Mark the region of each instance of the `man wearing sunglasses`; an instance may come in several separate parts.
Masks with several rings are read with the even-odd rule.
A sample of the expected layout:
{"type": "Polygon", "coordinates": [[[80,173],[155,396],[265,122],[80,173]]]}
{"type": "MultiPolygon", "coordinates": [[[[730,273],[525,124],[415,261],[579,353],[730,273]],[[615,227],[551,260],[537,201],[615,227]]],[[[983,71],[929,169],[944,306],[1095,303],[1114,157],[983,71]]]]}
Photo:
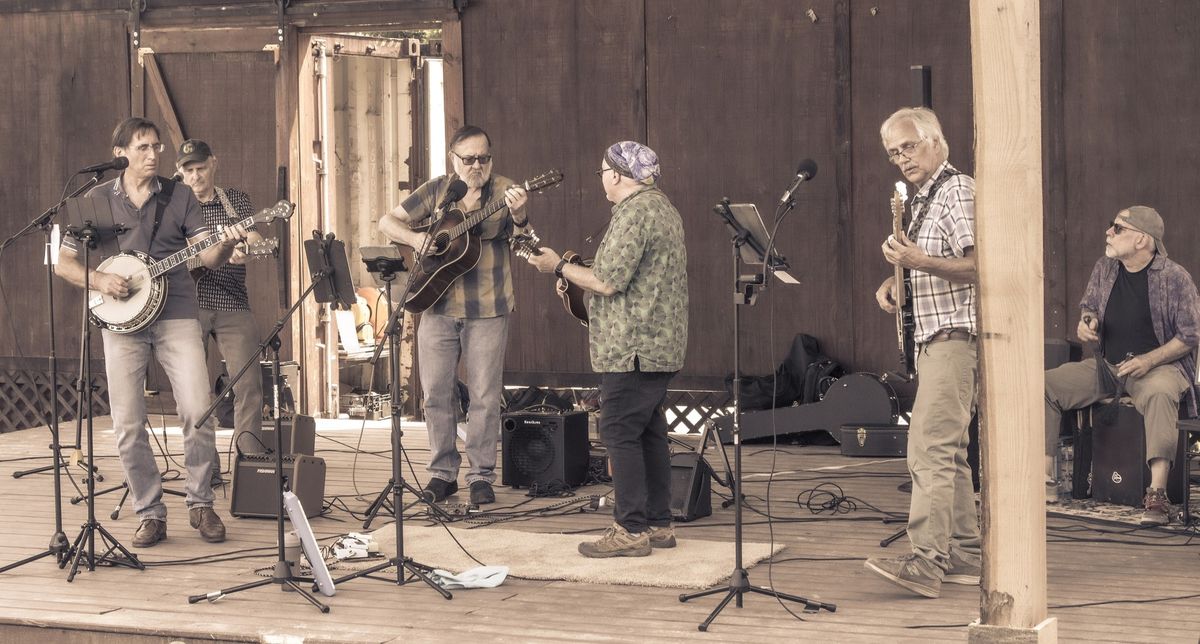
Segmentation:
{"type": "Polygon", "coordinates": [[[456,447],[458,398],[456,373],[461,359],[465,365],[469,398],[468,425],[464,441],[469,467],[466,478],[472,505],[493,503],[497,444],[499,436],[503,369],[509,319],[515,303],[508,246],[514,229],[528,226],[527,192],[509,179],[492,173],[491,138],[480,128],[468,125],[457,130],[448,143],[452,173],[427,181],[380,221],[380,230],[392,240],[422,251],[427,250],[431,236],[412,227],[435,220],[442,214],[438,209],[454,179],[461,179],[469,190],[454,206],[466,214],[501,200],[509,206],[479,224],[471,234],[481,238],[481,254],[476,266],[457,279],[436,302],[421,314],[417,335],[418,362],[431,455],[424,495],[432,501],[440,501],[458,491],[457,477],[462,458],[456,447]]]}
{"type": "MultiPolygon", "coordinates": [[[[937,598],[943,582],[970,585],[979,584],[981,543],[970,468],[967,462],[968,428],[975,406],[977,377],[974,210],[974,180],[948,164],[949,148],[936,115],[927,108],[903,108],[889,117],[880,130],[887,157],[916,189],[911,208],[912,220],[905,233],[886,239],[881,249],[887,262],[910,270],[918,387],[908,430],[907,462],[913,485],[907,531],[913,552],[897,558],[870,558],[865,568],[896,584],[924,597],[937,598]]],[[[895,279],[889,276],[875,293],[880,308],[894,315],[898,300],[895,279]]]]}
{"type": "Polygon", "coordinates": [[[1053,464],[1062,412],[1086,407],[1114,393],[1109,383],[1119,383],[1144,419],[1146,460],[1152,477],[1143,500],[1142,525],[1166,525],[1169,521],[1169,503],[1165,489],[1176,447],[1179,406],[1186,396],[1188,415],[1197,415],[1194,349],[1200,341],[1200,302],[1194,282],[1186,269],[1168,259],[1163,243],[1164,223],[1157,210],[1144,206],[1133,206],[1119,212],[1105,232],[1105,256],[1096,263],[1080,303],[1081,316],[1076,335],[1085,342],[1098,342],[1105,365],[1095,358],[1063,365],[1045,373],[1047,496],[1057,489],[1053,464]]]}

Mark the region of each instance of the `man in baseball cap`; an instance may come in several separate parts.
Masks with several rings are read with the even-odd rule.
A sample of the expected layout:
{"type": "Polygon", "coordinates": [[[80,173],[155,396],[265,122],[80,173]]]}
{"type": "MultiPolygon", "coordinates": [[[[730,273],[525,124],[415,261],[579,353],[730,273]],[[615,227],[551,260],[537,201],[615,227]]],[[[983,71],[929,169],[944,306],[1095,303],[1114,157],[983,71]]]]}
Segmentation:
{"type": "Polygon", "coordinates": [[[1097,357],[1060,366],[1045,373],[1047,498],[1054,486],[1053,457],[1057,444],[1062,412],[1086,407],[1123,389],[1144,419],[1145,454],[1151,477],[1145,492],[1142,525],[1163,525],[1169,522],[1169,503],[1165,489],[1178,439],[1176,427],[1180,405],[1186,403],[1189,417],[1197,414],[1195,347],[1200,343],[1200,298],[1191,276],[1183,267],[1168,259],[1163,243],[1164,221],[1155,209],[1145,206],[1133,206],[1119,211],[1105,231],[1105,256],[1097,262],[1081,301],[1081,319],[1076,330],[1079,338],[1086,342],[1099,342],[1097,357]]]}

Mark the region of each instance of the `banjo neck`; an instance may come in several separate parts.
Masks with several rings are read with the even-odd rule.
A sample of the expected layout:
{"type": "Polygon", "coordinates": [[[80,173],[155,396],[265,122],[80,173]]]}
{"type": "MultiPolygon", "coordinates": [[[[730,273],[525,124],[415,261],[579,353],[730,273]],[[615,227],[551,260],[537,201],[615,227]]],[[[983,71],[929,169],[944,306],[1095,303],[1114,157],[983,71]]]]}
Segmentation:
{"type": "MultiPolygon", "coordinates": [[[[177,266],[184,263],[220,242],[222,231],[218,230],[198,242],[191,244],[180,250],[150,265],[149,270],[150,278],[156,278],[166,273],[177,266]]],[[[250,216],[236,223],[235,226],[248,225],[254,223],[256,217],[250,216]]]]}

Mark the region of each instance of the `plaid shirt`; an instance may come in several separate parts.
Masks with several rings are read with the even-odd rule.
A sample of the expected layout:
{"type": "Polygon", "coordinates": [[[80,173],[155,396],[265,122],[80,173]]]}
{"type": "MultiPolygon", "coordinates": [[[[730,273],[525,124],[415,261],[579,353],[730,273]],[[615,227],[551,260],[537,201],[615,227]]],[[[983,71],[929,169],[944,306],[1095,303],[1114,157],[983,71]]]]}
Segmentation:
{"type": "MultiPolygon", "coordinates": [[[[1151,318],[1155,335],[1161,346],[1170,340],[1177,338],[1187,346],[1194,347],[1200,344],[1200,297],[1189,273],[1180,265],[1161,255],[1156,255],[1148,267],[1147,282],[1151,318]]],[[[1108,301],[1119,272],[1120,261],[1103,256],[1095,265],[1080,303],[1081,310],[1094,313],[1103,321],[1108,301]]],[[[1189,352],[1173,363],[1193,386],[1188,389],[1187,396],[1189,417],[1197,414],[1196,370],[1195,353],[1189,352]]]]}
{"type": "MultiPolygon", "coordinates": [[[[950,177],[930,196],[930,191],[944,171],[953,168],[945,161],[930,179],[919,190],[913,201],[914,221],[920,230],[908,230],[908,236],[929,256],[943,258],[962,258],[967,250],[974,247],[974,205],[975,183],[972,177],[960,173],[950,177]]],[[[974,284],[954,284],[944,279],[919,270],[910,270],[915,323],[914,340],[918,343],[926,342],[943,329],[964,329],[976,336],[976,297],[974,284]]]]}
{"type": "MultiPolygon", "coordinates": [[[[440,299],[429,308],[430,312],[456,318],[490,318],[512,313],[515,305],[508,241],[512,235],[513,224],[510,212],[506,207],[479,224],[470,232],[481,239],[480,257],[476,265],[453,282],[440,299]]],[[[403,207],[410,216],[412,225],[427,223],[447,191],[452,179],[458,177],[442,176],[426,182],[403,201],[403,207]]],[[[483,190],[478,208],[483,208],[498,200],[503,200],[505,190],[513,184],[512,180],[493,173],[483,190]]]]}

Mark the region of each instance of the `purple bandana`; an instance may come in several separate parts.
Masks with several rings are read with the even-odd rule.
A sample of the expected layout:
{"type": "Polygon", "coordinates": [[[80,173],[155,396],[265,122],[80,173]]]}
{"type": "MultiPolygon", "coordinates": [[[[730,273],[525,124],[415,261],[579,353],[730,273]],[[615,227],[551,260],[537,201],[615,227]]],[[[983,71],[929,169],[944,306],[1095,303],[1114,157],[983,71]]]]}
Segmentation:
{"type": "Polygon", "coordinates": [[[661,173],[658,157],[654,151],[645,145],[632,141],[623,141],[611,145],[606,152],[606,158],[612,168],[621,174],[641,182],[648,180],[657,180],[661,173]]]}

